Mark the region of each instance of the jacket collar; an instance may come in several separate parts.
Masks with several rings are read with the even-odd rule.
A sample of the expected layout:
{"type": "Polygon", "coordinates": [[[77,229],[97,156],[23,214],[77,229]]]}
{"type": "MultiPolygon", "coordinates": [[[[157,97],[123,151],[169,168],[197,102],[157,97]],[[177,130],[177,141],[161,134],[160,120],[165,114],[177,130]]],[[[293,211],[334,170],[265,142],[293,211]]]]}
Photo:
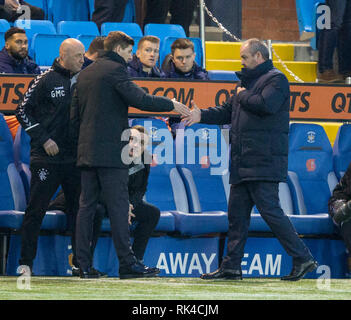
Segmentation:
{"type": "Polygon", "coordinates": [[[143,70],[143,66],[139,58],[135,55],[133,55],[132,61],[128,63],[128,66],[133,69],[140,75],[144,74],[146,75],[158,77],[161,77],[161,74],[157,67],[155,66],[152,68],[150,74],[148,74],[144,71],[143,70]]]}
{"type": "Polygon", "coordinates": [[[103,51],[99,52],[99,58],[106,58],[115,61],[124,65],[125,66],[127,66],[127,64],[124,59],[123,57],[122,57],[118,54],[113,51],[103,51]]]}
{"type": "Polygon", "coordinates": [[[31,65],[34,64],[33,62],[28,55],[23,59],[22,60],[18,60],[12,57],[8,52],[5,47],[0,51],[0,53],[7,64],[11,65],[11,66],[15,67],[19,66],[23,64],[31,65]]]}
{"type": "Polygon", "coordinates": [[[244,79],[246,80],[253,79],[257,78],[266,73],[273,68],[273,64],[271,59],[268,60],[260,64],[253,69],[242,68],[241,71],[240,71],[236,73],[239,78],[240,79],[244,79]]]}
{"type": "Polygon", "coordinates": [[[52,66],[53,70],[54,70],[59,73],[66,77],[71,78],[73,76],[70,71],[71,70],[66,69],[60,65],[59,61],[58,63],[58,59],[57,57],[54,61],[52,66]]]}

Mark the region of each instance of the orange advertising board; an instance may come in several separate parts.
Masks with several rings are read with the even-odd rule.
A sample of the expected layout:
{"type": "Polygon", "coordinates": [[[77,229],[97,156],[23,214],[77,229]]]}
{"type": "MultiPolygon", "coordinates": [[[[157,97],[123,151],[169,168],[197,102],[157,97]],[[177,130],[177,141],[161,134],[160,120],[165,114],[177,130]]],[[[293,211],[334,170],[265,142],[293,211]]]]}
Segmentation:
{"type": "MultiPolygon", "coordinates": [[[[307,83],[291,83],[290,107],[291,117],[292,120],[302,120],[351,121],[351,86],[341,85],[327,85],[307,83]]],[[[190,106],[190,101],[194,100],[200,109],[219,105],[229,98],[234,90],[236,83],[227,81],[199,81],[155,80],[144,79],[142,80],[134,80],[137,84],[146,90],[148,93],[171,98],[175,98],[186,105],[190,106]]],[[[33,77],[27,76],[0,75],[0,112],[12,115],[28,86],[33,77]]],[[[145,112],[131,107],[129,111],[131,116],[138,115],[151,115],[152,113],[145,112]]]]}

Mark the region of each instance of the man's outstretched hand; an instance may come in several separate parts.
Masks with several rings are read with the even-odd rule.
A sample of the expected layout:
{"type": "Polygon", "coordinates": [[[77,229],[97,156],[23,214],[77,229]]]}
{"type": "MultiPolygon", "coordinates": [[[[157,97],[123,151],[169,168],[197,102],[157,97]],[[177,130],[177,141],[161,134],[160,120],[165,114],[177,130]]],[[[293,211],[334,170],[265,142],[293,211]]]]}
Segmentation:
{"type": "Polygon", "coordinates": [[[182,121],[184,122],[185,126],[190,126],[201,121],[201,111],[197,106],[193,100],[191,101],[192,109],[190,115],[186,116],[183,117],[182,121]]]}
{"type": "Polygon", "coordinates": [[[189,116],[191,113],[189,108],[185,105],[179,102],[174,99],[172,99],[172,100],[174,107],[174,111],[182,115],[183,116],[189,116]]]}

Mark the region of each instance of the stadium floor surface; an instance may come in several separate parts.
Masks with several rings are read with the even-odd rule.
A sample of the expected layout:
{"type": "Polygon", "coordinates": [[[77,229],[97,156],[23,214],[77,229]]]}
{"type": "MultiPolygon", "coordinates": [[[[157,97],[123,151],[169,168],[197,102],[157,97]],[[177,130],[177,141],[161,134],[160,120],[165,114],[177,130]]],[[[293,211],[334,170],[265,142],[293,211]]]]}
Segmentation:
{"type": "Polygon", "coordinates": [[[272,278],[245,278],[241,281],[207,281],[191,278],[160,278],[120,280],[116,278],[88,279],[84,280],[79,278],[65,277],[32,277],[30,283],[30,289],[18,289],[19,278],[6,276],[0,278],[0,300],[351,300],[351,279],[304,279],[297,282],[287,282],[272,278]]]}

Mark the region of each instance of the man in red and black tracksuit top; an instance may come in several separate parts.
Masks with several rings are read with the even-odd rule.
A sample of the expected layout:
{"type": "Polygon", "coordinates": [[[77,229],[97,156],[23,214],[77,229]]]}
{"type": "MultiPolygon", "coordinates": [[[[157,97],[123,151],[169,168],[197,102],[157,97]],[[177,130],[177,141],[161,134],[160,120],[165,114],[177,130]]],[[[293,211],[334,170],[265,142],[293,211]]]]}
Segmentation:
{"type": "MultiPolygon", "coordinates": [[[[78,208],[78,202],[80,191],[80,174],[75,164],[76,158],[76,150],[70,139],[69,127],[72,79],[74,75],[80,71],[83,63],[84,47],[82,43],[75,39],[67,39],[60,45],[60,55],[54,62],[51,68],[34,79],[16,110],[16,116],[22,127],[31,138],[31,150],[30,169],[31,173],[30,198],[25,213],[21,231],[22,239],[20,265],[28,266],[32,270],[33,261],[36,255],[37,245],[41,224],[51,199],[60,185],[61,185],[66,197],[69,215],[72,219],[72,230],[74,230],[75,218],[78,208]]],[[[76,241],[72,241],[73,247],[76,241]]]]}

